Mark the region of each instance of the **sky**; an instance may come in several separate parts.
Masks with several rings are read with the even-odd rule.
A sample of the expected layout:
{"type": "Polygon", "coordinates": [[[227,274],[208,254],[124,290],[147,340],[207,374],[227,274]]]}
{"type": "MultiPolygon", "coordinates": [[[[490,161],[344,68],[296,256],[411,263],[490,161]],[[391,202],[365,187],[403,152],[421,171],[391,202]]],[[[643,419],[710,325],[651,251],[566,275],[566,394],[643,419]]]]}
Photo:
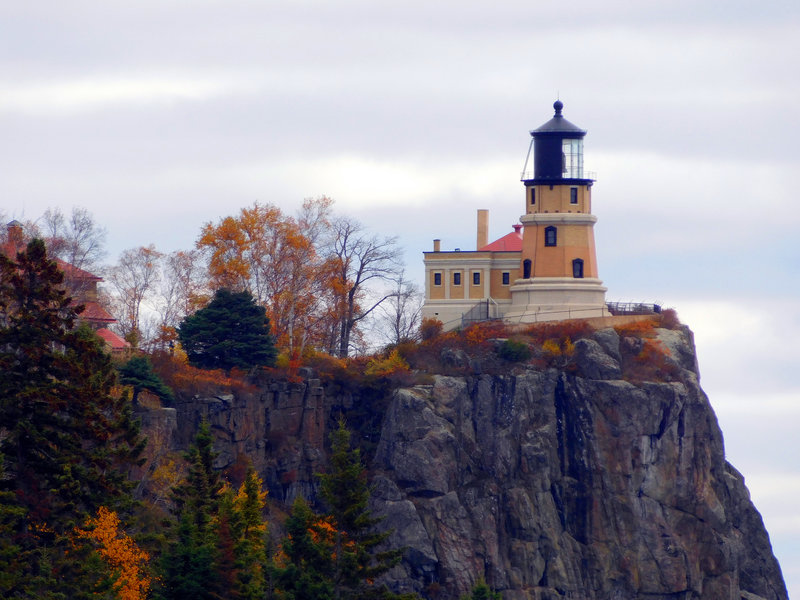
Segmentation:
{"type": "Polygon", "coordinates": [[[585,167],[598,175],[592,194],[599,270],[611,300],[656,302],[674,308],[695,333],[704,388],[723,428],[727,459],[744,474],[754,503],[763,516],[791,596],[800,597],[800,434],[800,386],[797,341],[800,337],[800,213],[794,204],[800,165],[800,4],[793,0],[662,0],[439,2],[228,0],[91,0],[15,2],[0,2],[0,212],[13,219],[36,219],[49,207],[85,207],[108,232],[109,264],[125,249],[151,244],[165,252],[192,248],[202,226],[260,201],[293,213],[307,197],[331,196],[339,212],[355,217],[376,234],[400,236],[408,275],[422,284],[422,254],[440,237],[443,249],[475,249],[476,209],[490,209],[490,240],[506,234],[524,211],[524,190],[519,180],[530,138],[528,132],[551,118],[553,100],[562,99],[566,118],[585,129],[585,167]]]}

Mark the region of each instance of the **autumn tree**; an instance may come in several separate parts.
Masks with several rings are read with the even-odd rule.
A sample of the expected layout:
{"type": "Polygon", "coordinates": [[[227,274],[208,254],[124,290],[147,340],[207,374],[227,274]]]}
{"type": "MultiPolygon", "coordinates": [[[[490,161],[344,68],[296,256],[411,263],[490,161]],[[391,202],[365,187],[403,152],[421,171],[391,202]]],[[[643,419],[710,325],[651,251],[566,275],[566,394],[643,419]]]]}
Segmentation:
{"type": "Polygon", "coordinates": [[[144,551],[121,529],[118,515],[101,505],[95,517],[90,517],[85,524],[86,529],[76,528],[77,537],[92,542],[114,578],[113,589],[118,600],[146,600],[151,584],[151,580],[147,573],[147,564],[150,558],[148,553],[144,551]]]}
{"type": "Polygon", "coordinates": [[[256,304],[251,294],[247,291],[235,292],[225,289],[219,289],[215,294],[211,302],[204,308],[183,320],[178,330],[178,336],[190,362],[201,368],[218,368],[228,370],[235,368],[246,369],[259,366],[271,366],[275,363],[276,352],[270,329],[270,322],[263,307],[256,304]]]}
{"type": "Polygon", "coordinates": [[[325,270],[321,268],[322,260],[318,254],[318,241],[329,225],[329,211],[332,201],[324,197],[305,201],[298,217],[294,218],[286,215],[275,205],[255,203],[252,207],[242,209],[237,217],[225,217],[216,224],[208,223],[204,226],[196,246],[207,255],[211,287],[241,291],[249,291],[258,303],[265,307],[273,325],[277,343],[290,353],[301,351],[313,329],[320,310],[321,288],[325,280],[325,270]]]}
{"type": "Polygon", "coordinates": [[[117,264],[108,270],[107,279],[115,291],[115,299],[118,306],[117,317],[118,321],[116,325],[123,336],[136,347],[143,338],[142,307],[146,300],[152,296],[160,279],[160,265],[163,255],[152,245],[126,250],[121,254],[117,264]]]}
{"type": "Polygon", "coordinates": [[[13,496],[1,495],[0,502],[7,504],[0,513],[19,515],[14,525],[25,589],[8,593],[10,597],[49,588],[56,569],[60,569],[58,588],[78,598],[80,562],[67,561],[68,533],[101,505],[115,510],[130,500],[127,473],[145,445],[132,418],[129,398],[115,392],[116,374],[100,340],[87,326],[76,327],[78,312],[63,289],[63,274],[48,256],[43,240],[34,239],[14,258],[0,255],[0,448],[8,476],[0,480],[0,492],[13,492],[13,496]]]}
{"type": "Polygon", "coordinates": [[[361,225],[352,219],[339,218],[334,221],[327,250],[330,269],[330,284],[335,318],[336,342],[335,352],[341,357],[347,357],[350,352],[354,329],[393,293],[374,289],[377,284],[390,284],[395,281],[401,271],[401,252],[395,237],[380,237],[366,233],[361,225]]]}

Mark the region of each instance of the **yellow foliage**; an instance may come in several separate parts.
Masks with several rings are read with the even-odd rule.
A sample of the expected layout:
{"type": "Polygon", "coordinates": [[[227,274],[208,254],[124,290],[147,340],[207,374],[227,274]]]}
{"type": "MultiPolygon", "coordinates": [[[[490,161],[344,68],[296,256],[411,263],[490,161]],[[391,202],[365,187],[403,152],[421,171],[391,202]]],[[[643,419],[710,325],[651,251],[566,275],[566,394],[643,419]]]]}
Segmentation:
{"type": "Polygon", "coordinates": [[[276,357],[275,368],[278,369],[288,369],[290,362],[290,358],[286,353],[282,352],[276,357]]]}
{"type": "Polygon", "coordinates": [[[173,488],[178,485],[185,476],[186,466],[185,462],[175,454],[165,458],[154,470],[150,478],[150,487],[155,497],[156,504],[165,500],[173,488]]]}
{"type": "Polygon", "coordinates": [[[546,339],[541,348],[548,354],[552,356],[571,356],[574,352],[575,347],[574,344],[569,337],[566,337],[560,341],[554,338],[546,339]]]}
{"type": "Polygon", "coordinates": [[[369,361],[365,370],[365,376],[385,377],[398,372],[409,372],[409,366],[405,359],[399,353],[396,348],[385,358],[374,358],[369,361]]]}
{"type": "Polygon", "coordinates": [[[119,530],[119,519],[116,513],[104,507],[99,507],[96,517],[87,519],[86,530],[76,528],[75,532],[80,537],[94,541],[98,546],[97,551],[112,571],[118,573],[118,579],[115,585],[115,590],[119,600],[144,600],[147,596],[151,583],[150,579],[146,574],[146,565],[149,558],[148,553],[140,549],[132,539],[119,530]]]}

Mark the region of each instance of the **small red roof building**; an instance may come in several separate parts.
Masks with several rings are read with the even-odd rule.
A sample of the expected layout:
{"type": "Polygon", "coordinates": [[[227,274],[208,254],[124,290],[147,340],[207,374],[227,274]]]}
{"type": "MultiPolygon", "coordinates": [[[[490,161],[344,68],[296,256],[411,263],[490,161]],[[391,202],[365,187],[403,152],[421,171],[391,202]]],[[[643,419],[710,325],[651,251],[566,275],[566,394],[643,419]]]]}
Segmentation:
{"type": "MultiPolygon", "coordinates": [[[[98,276],[64,261],[56,258],[57,265],[64,274],[64,286],[73,299],[73,305],[84,305],[84,310],[78,316],[79,321],[87,323],[104,341],[108,349],[113,353],[123,352],[130,349],[130,344],[118,335],[108,329],[107,326],[117,321],[98,301],[99,296],[97,286],[103,279],[98,276]]],[[[25,241],[22,224],[15,220],[8,223],[6,240],[0,246],[0,251],[7,256],[14,257],[23,248],[25,241]]]]}

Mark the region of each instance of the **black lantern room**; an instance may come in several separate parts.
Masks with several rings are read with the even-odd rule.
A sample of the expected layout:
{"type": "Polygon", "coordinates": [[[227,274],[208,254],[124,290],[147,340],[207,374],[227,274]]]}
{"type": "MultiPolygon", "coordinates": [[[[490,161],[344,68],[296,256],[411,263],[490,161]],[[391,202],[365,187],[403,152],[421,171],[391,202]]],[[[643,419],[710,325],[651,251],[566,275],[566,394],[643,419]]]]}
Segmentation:
{"type": "Polygon", "coordinates": [[[562,114],[563,103],[558,99],[554,104],[555,114],[551,119],[530,133],[532,138],[522,175],[522,180],[526,186],[544,184],[566,184],[591,185],[592,180],[584,175],[583,152],[583,140],[586,132],[564,118],[562,114]]]}

